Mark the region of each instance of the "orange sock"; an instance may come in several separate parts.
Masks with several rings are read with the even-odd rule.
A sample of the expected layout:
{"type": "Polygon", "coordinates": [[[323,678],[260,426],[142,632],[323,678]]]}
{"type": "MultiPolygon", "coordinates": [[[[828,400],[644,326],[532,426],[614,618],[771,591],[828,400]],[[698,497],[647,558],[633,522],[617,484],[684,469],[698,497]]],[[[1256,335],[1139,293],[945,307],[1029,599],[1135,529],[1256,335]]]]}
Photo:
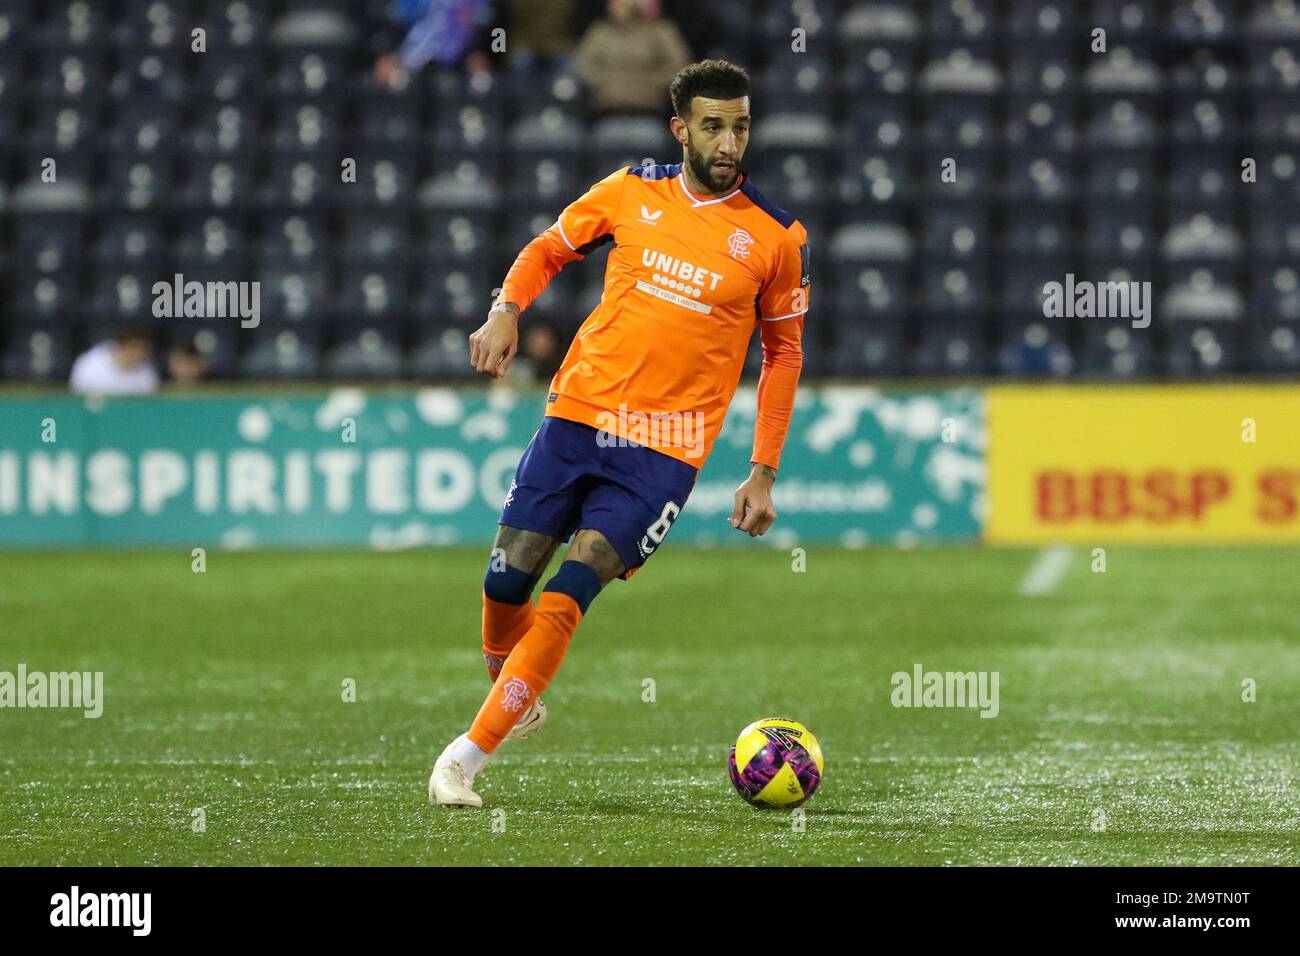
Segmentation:
{"type": "Polygon", "coordinates": [[[491,681],[495,682],[508,656],[534,623],[534,606],[530,598],[521,605],[510,604],[494,600],[483,593],[482,636],[484,658],[491,681]]]}
{"type": "Polygon", "coordinates": [[[523,712],[552,681],[564,657],[571,638],[583,616],[578,603],[567,594],[557,591],[543,591],[533,614],[531,626],[513,647],[468,733],[469,740],[485,751],[492,752],[497,748],[523,712]]]}

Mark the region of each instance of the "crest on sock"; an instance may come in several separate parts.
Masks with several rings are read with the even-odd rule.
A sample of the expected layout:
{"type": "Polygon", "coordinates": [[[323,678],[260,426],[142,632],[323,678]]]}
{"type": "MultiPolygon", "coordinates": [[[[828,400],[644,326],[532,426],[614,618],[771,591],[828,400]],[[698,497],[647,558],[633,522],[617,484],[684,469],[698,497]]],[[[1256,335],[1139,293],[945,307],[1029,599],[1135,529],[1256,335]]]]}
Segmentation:
{"type": "Polygon", "coordinates": [[[519,713],[524,707],[532,696],[532,692],[528,685],[518,676],[512,676],[502,687],[502,709],[514,713],[519,713]]]}

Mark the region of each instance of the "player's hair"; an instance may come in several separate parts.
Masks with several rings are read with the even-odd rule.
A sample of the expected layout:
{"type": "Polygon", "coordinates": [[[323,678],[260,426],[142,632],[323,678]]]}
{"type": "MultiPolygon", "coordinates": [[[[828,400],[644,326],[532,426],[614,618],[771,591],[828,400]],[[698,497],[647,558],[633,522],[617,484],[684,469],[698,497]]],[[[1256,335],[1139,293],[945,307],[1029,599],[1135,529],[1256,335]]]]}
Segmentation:
{"type": "Polygon", "coordinates": [[[670,84],[669,91],[675,115],[684,120],[688,119],[693,98],[699,96],[721,100],[735,99],[750,95],[750,77],[742,67],[722,59],[707,59],[702,61],[690,64],[680,70],[670,84]]]}

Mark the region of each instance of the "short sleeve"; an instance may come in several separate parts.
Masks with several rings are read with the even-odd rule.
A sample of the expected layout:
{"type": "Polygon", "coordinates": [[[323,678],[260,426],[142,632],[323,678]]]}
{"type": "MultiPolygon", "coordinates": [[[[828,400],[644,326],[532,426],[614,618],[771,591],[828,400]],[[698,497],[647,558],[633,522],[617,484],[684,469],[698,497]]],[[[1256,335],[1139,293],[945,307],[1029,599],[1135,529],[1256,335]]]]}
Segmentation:
{"type": "Polygon", "coordinates": [[[572,252],[584,256],[612,238],[614,227],[617,220],[624,186],[628,176],[629,167],[622,168],[594,185],[582,196],[565,208],[552,228],[558,233],[559,237],[572,252]]]}

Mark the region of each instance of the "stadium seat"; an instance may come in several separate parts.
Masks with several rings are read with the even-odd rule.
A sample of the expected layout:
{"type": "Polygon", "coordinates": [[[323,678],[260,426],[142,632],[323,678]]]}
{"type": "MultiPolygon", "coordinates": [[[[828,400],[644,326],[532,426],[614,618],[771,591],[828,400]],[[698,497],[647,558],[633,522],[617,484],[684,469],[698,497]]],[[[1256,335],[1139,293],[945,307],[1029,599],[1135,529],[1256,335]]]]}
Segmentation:
{"type": "Polygon", "coordinates": [[[1082,374],[1089,377],[1125,380],[1146,378],[1161,370],[1155,362],[1154,332],[1150,329],[1133,329],[1130,321],[1088,320],[1083,323],[1084,345],[1081,367],[1082,374]]]}
{"type": "Polygon", "coordinates": [[[1174,326],[1169,332],[1168,369],[1171,375],[1178,377],[1201,377],[1227,374],[1234,371],[1237,363],[1236,346],[1236,326],[1231,324],[1189,322],[1174,326]]]}
{"type": "Polygon", "coordinates": [[[57,327],[44,327],[16,326],[10,332],[7,345],[0,356],[0,373],[5,379],[29,382],[58,382],[66,380],[71,367],[73,335],[69,329],[57,327]]]}
{"type": "Polygon", "coordinates": [[[240,360],[240,373],[244,378],[280,380],[309,379],[319,376],[320,354],[315,330],[310,327],[300,328],[286,328],[282,326],[268,325],[257,330],[254,343],[240,360]]]}
{"type": "Polygon", "coordinates": [[[351,330],[344,335],[327,354],[324,361],[324,370],[329,377],[341,379],[394,379],[402,376],[403,366],[401,342],[382,329],[374,326],[366,326],[351,330]]]}
{"type": "Polygon", "coordinates": [[[1300,324],[1293,322],[1286,323],[1268,322],[1260,325],[1253,333],[1253,359],[1258,368],[1265,372],[1292,375],[1300,372],[1300,324]]]}
{"type": "Polygon", "coordinates": [[[920,338],[915,350],[912,364],[916,373],[923,376],[969,376],[983,374],[985,370],[985,355],[984,336],[979,326],[967,323],[928,320],[922,326],[920,338]]]}
{"type": "Polygon", "coordinates": [[[1001,325],[1001,340],[998,355],[998,371],[1006,375],[1025,378],[1046,377],[1064,378],[1074,371],[1076,360],[1070,345],[1066,322],[1048,319],[1040,315],[1005,320],[1001,325]]]}
{"type": "MultiPolygon", "coordinates": [[[[769,0],[714,0],[682,24],[691,38],[751,65],[756,126],[744,167],[771,202],[797,216],[809,233],[817,268],[805,368],[840,375],[1064,374],[1113,378],[1294,370],[1292,323],[1300,322],[1300,10],[1288,0],[1095,0],[1087,5],[1056,0],[769,0]],[[1071,274],[1095,281],[1151,281],[1158,295],[1155,324],[1147,331],[1100,319],[1040,323],[1043,284],[1071,274]],[[1092,28],[1107,27],[1107,54],[1090,51],[1092,28]],[[1243,158],[1255,159],[1255,182],[1242,182],[1243,158]],[[939,176],[946,159],[956,160],[956,182],[939,176]],[[797,29],[807,48],[790,49],[797,29]]],[[[592,116],[571,59],[514,57],[487,70],[432,63],[381,84],[374,58],[395,48],[385,0],[256,4],[241,0],[12,0],[0,4],[0,334],[6,370],[29,377],[54,373],[112,319],[139,314],[140,287],[151,275],[260,281],[270,335],[208,327],[214,375],[282,377],[341,374],[364,379],[384,368],[424,379],[466,379],[463,337],[478,326],[515,255],[591,184],[625,164],[676,162],[681,153],[662,116],[592,116]],[[190,52],[192,26],[207,30],[205,52],[190,52]],[[356,160],[356,182],[341,181],[342,159],[356,160]],[[44,182],[45,159],[56,161],[57,181],[44,182]]],[[[568,333],[600,302],[607,246],[562,273],[532,308],[568,333]]]]}

